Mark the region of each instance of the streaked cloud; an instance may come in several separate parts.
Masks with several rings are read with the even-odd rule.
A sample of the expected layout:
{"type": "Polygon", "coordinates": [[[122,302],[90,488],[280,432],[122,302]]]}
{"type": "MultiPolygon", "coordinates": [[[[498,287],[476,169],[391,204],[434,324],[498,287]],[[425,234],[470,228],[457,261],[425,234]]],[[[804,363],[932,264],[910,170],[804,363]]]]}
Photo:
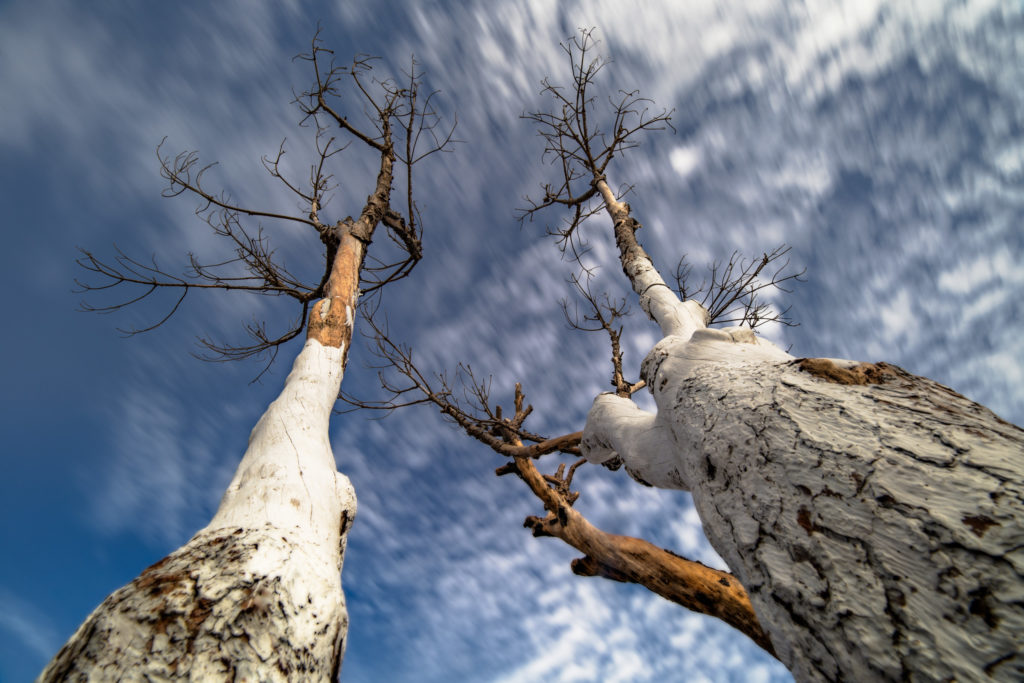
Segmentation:
{"type": "MultiPolygon", "coordinates": [[[[517,380],[537,408],[532,427],[550,434],[578,430],[594,395],[608,388],[607,340],[567,330],[558,307],[571,269],[542,232],[562,218],[555,211],[519,228],[512,212],[553,170],[540,162],[541,144],[519,114],[541,107],[540,79],[566,80],[561,42],[580,26],[596,26],[610,63],[603,82],[611,89],[636,87],[670,110],[678,133],[650,137],[609,171],[614,183],[637,183],[629,199],[645,227],[640,236],[666,275],[685,252],[696,269],[739,250],[753,256],[785,240],[810,281],[773,305],[792,303],[801,328],[771,330],[768,336],[800,353],[891,361],[949,383],[1012,420],[1024,420],[1020,357],[1024,131],[1020,9],[1000,2],[666,3],[639,12],[621,2],[510,2],[321,4],[326,39],[342,59],[359,50],[382,54],[381,72],[399,73],[414,52],[444,111],[459,113],[461,143],[453,154],[433,159],[418,178],[427,257],[414,275],[389,293],[384,304],[398,337],[412,344],[425,371],[442,371],[463,360],[494,381],[494,395],[506,404],[517,380]]],[[[492,477],[500,460],[424,409],[402,411],[382,423],[352,414],[337,418],[333,440],[339,467],[354,479],[360,503],[344,575],[354,626],[344,675],[354,680],[675,680],[788,680],[784,669],[722,624],[685,612],[640,589],[570,575],[571,549],[551,539],[534,539],[519,525],[541,508],[519,482],[492,477]]],[[[205,159],[222,161],[209,178],[245,202],[295,208],[257,165],[287,135],[289,169],[301,177],[307,144],[287,100],[305,75],[290,56],[306,47],[314,22],[306,5],[259,2],[175,9],[162,24],[128,10],[115,15],[52,0],[2,9],[0,82],[13,96],[0,103],[0,145],[22,155],[49,144],[52,180],[75,208],[43,223],[66,226],[65,238],[98,248],[112,242],[169,258],[221,250],[193,216],[190,202],[159,200],[153,147],[166,134],[170,151],[198,148],[205,159]]],[[[123,533],[167,551],[203,524],[243,449],[246,432],[288,370],[287,350],[262,387],[246,388],[254,372],[200,365],[184,355],[196,331],[231,336],[250,316],[279,316],[271,302],[197,298],[173,329],[126,345],[123,376],[108,379],[110,451],[83,454],[98,541],[123,533]]],[[[605,530],[639,536],[719,567],[687,495],[639,488],[618,473],[582,468],[580,510],[605,530]]],[[[599,288],[629,298],[607,229],[599,218],[585,228],[599,288]]],[[[332,209],[345,216],[364,199],[373,161],[352,154],[332,209]]],[[[42,659],[55,645],[26,602],[1,624],[42,659]]],[[[639,310],[626,323],[627,373],[633,376],[657,337],[639,310]]],[[[320,262],[303,259],[304,236],[284,228],[274,236],[288,262],[315,271],[320,262]]],[[[367,396],[376,381],[355,349],[345,388],[367,396]]]]}
{"type": "Polygon", "coordinates": [[[60,645],[59,637],[49,618],[27,600],[14,594],[5,587],[0,586],[0,627],[36,657],[42,658],[51,656],[60,645]]]}

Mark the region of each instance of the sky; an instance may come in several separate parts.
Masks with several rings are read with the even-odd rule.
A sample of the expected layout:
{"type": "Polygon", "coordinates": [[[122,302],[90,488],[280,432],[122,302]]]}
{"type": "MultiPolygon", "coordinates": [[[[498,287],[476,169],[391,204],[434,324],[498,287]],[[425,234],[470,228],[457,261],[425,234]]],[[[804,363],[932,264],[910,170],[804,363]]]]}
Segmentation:
{"type": "MultiPolygon", "coordinates": [[[[191,296],[167,325],[128,339],[116,331],[162,318],[169,301],[151,301],[108,317],[79,311],[77,247],[107,258],[117,249],[180,271],[188,255],[224,252],[186,198],[162,199],[156,145],[219,162],[207,179],[244,203],[294,211],[294,203],[259,165],[287,137],[290,168],[302,170],[309,139],[291,97],[309,83],[308,65],[291,57],[306,50],[319,20],[324,41],[340,58],[374,54],[381,74],[400,74],[414,54],[441,114],[457,123],[458,146],[418,167],[414,188],[424,221],[424,259],[410,278],[389,289],[382,302],[394,335],[412,346],[421,369],[437,373],[468,362],[506,404],[517,380],[536,409],[526,426],[548,436],[581,430],[589,404],[611,377],[606,340],[567,328],[559,305],[573,269],[545,232],[562,218],[556,211],[520,225],[514,212],[553,172],[525,112],[543,109],[540,80],[566,81],[568,68],[559,46],[580,27],[594,27],[609,64],[599,85],[609,94],[635,89],[672,113],[674,130],[652,134],[608,170],[613,186],[634,185],[629,201],[644,227],[639,236],[666,276],[683,254],[696,268],[737,251],[754,257],[784,242],[807,281],[773,302],[801,324],[764,333],[795,355],[886,361],[947,384],[1012,422],[1024,424],[1024,11],[1018,1],[652,2],[528,0],[156,3],[7,0],[0,3],[0,189],[5,212],[0,268],[8,293],[0,386],[3,472],[0,482],[0,682],[30,680],[103,598],[185,541],[210,519],[259,415],[281,387],[297,343],[257,383],[258,363],[209,364],[194,358],[197,336],[239,341],[244,323],[259,318],[280,329],[297,314],[279,302],[242,295],[191,296]]],[[[342,681],[787,681],[786,669],[725,625],[677,607],[638,587],[571,575],[572,549],[553,539],[533,539],[521,521],[542,508],[521,483],[492,475],[502,460],[426,409],[405,409],[386,417],[358,412],[335,416],[331,436],[339,468],[353,480],[360,503],[342,575],[352,621],[342,681]]],[[[639,536],[693,559],[724,566],[705,540],[687,493],[647,490],[620,473],[586,466],[577,474],[578,509],[605,531],[639,536]]],[[[372,162],[353,150],[337,159],[333,220],[356,213],[373,186],[372,162]]],[[[626,297],[607,224],[596,218],[584,228],[601,288],[626,297]]],[[[317,242],[294,228],[266,225],[272,244],[296,271],[318,272],[317,242]]],[[[624,333],[627,373],[634,377],[657,332],[635,307],[624,333]]],[[[345,380],[346,392],[373,399],[377,380],[365,346],[355,345],[345,380]]]]}

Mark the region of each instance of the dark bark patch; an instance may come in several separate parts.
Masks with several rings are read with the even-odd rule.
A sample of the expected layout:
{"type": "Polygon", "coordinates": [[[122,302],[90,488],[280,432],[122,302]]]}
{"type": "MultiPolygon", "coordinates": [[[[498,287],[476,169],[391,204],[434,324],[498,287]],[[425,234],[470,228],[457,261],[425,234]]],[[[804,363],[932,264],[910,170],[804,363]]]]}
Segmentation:
{"type": "MultiPolygon", "coordinates": [[[[800,545],[794,545],[790,550],[790,555],[795,562],[809,562],[812,558],[811,553],[804,547],[800,545]]],[[[808,519],[807,522],[808,526],[803,527],[810,534],[815,529],[808,519]]]]}
{"type": "Polygon", "coordinates": [[[179,587],[191,582],[190,576],[183,572],[161,572],[151,567],[143,572],[133,583],[139,591],[146,591],[153,596],[169,594],[179,587]]]}
{"type": "Polygon", "coordinates": [[[974,534],[980,538],[991,526],[1000,524],[998,522],[984,515],[975,515],[973,516],[964,516],[961,521],[967,526],[970,527],[974,534]]]}
{"type": "Polygon", "coordinates": [[[164,565],[169,561],[170,557],[171,556],[167,556],[146,568],[141,575],[144,575],[150,572],[152,572],[158,569],[164,565]]]}
{"type": "Polygon", "coordinates": [[[990,628],[995,628],[999,622],[999,618],[995,615],[989,602],[991,591],[988,587],[983,586],[971,591],[968,595],[971,600],[968,607],[969,612],[973,615],[981,617],[990,628]]]}
{"type": "Polygon", "coordinates": [[[1005,662],[1014,658],[1015,652],[1011,652],[989,663],[985,666],[984,671],[989,677],[995,678],[996,667],[997,668],[1005,662]]]}
{"type": "Polygon", "coordinates": [[[215,604],[213,600],[203,597],[199,597],[195,602],[186,619],[187,626],[190,633],[197,633],[199,625],[203,623],[210,615],[215,604]]]}
{"type": "Polygon", "coordinates": [[[873,364],[869,363],[861,363],[849,369],[839,367],[832,360],[821,358],[802,358],[794,362],[799,369],[821,379],[837,384],[848,385],[857,385],[880,384],[899,376],[894,366],[881,362],[873,364]]]}
{"type": "Polygon", "coordinates": [[[568,524],[568,513],[566,507],[560,504],[557,508],[556,513],[559,524],[564,527],[568,524]]]}
{"type": "Polygon", "coordinates": [[[639,474],[632,470],[628,467],[626,467],[627,473],[636,481],[642,485],[646,487],[652,487],[654,486],[642,478],[639,474]]]}
{"type": "Polygon", "coordinates": [[[810,512],[807,507],[802,507],[798,510],[797,517],[797,523],[806,531],[809,536],[814,532],[814,526],[811,520],[810,512]]]}

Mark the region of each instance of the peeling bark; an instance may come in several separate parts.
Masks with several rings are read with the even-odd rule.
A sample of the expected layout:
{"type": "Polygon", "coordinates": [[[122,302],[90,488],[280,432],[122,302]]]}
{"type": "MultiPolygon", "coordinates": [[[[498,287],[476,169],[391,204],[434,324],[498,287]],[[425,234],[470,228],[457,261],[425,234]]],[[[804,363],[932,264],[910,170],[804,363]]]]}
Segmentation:
{"type": "Polygon", "coordinates": [[[599,463],[621,458],[628,472],[649,485],[690,490],[709,540],[749,592],[752,603],[779,656],[799,680],[1021,680],[1024,671],[1024,432],[946,387],[893,366],[824,359],[794,359],[768,343],[740,331],[698,330],[690,339],[670,335],[657,344],[644,362],[643,374],[659,408],[656,415],[639,410],[630,400],[604,394],[594,401],[581,446],[584,455],[599,463]]]}

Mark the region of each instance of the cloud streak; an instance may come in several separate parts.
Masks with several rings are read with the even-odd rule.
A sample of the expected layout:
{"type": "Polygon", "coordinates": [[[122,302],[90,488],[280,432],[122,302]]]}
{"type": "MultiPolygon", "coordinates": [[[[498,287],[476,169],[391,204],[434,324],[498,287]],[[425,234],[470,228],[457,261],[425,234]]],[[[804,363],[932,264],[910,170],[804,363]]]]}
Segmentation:
{"type": "MultiPolygon", "coordinates": [[[[506,403],[517,380],[537,408],[532,427],[552,435],[579,429],[593,396],[608,388],[607,341],[567,330],[558,307],[572,268],[541,235],[555,211],[517,229],[513,211],[553,170],[540,159],[541,144],[520,114],[544,106],[539,83],[544,76],[565,80],[564,55],[557,46],[579,26],[596,26],[612,61],[603,80],[610,90],[636,87],[673,113],[677,133],[651,137],[612,167],[612,182],[637,184],[629,199],[645,227],[640,236],[664,271],[685,253],[696,269],[737,249],[751,256],[786,240],[811,281],[786,300],[804,326],[772,336],[798,353],[892,361],[944,381],[1018,422],[1024,420],[1020,361],[1024,195],[1021,11],[1004,3],[665,3],[637,12],[621,3],[517,0],[500,3],[321,3],[326,40],[341,60],[358,51],[380,54],[382,72],[399,73],[414,52],[445,113],[459,112],[457,153],[431,159],[416,180],[426,227],[426,258],[413,277],[386,294],[385,309],[399,338],[412,343],[425,370],[438,371],[468,360],[506,403]]],[[[519,525],[540,506],[518,482],[492,478],[497,459],[425,411],[404,411],[381,423],[352,414],[338,419],[334,440],[339,467],[354,480],[361,501],[344,577],[354,622],[345,678],[408,680],[666,680],[787,680],[784,670],[724,626],[681,610],[642,590],[571,576],[567,547],[531,538],[519,525]]],[[[290,57],[307,46],[313,24],[306,5],[265,2],[182,7],[164,15],[111,15],[49,0],[44,10],[20,2],[1,11],[0,46],[18,59],[0,59],[4,122],[0,146],[30,159],[40,147],[58,162],[45,176],[73,208],[39,223],[68,230],[59,237],[99,248],[110,242],[169,259],[219,251],[186,202],[159,201],[153,147],[166,134],[170,150],[193,147],[222,164],[212,177],[242,201],[294,210],[292,199],[269,183],[257,160],[288,135],[290,167],[301,176],[305,145],[288,92],[307,75],[290,57]]],[[[255,371],[196,365],[182,353],[195,332],[231,335],[252,315],[278,315],[272,306],[225,297],[194,301],[173,328],[126,346],[123,376],[108,379],[110,451],[82,453],[99,542],[125,532],[165,552],[205,523],[244,447],[245,436],[287,370],[287,360],[258,388],[243,388],[255,371]]],[[[705,540],[687,495],[642,490],[615,473],[585,467],[578,476],[584,514],[608,531],[642,536],[711,564],[721,563],[705,540]]],[[[598,218],[586,227],[600,288],[627,297],[607,227],[598,218]]],[[[333,209],[343,216],[369,192],[370,161],[349,154],[333,209]]],[[[656,334],[638,311],[626,324],[627,372],[633,379],[656,334]]],[[[300,269],[317,270],[301,234],[285,229],[274,234],[282,254],[300,269]]],[[[368,396],[377,381],[356,348],[345,389],[368,396]]],[[[27,620],[3,622],[40,656],[54,644],[27,620]]],[[[40,208],[52,204],[26,191],[40,208]]],[[[68,381],[100,383],[86,374],[68,381]]]]}

